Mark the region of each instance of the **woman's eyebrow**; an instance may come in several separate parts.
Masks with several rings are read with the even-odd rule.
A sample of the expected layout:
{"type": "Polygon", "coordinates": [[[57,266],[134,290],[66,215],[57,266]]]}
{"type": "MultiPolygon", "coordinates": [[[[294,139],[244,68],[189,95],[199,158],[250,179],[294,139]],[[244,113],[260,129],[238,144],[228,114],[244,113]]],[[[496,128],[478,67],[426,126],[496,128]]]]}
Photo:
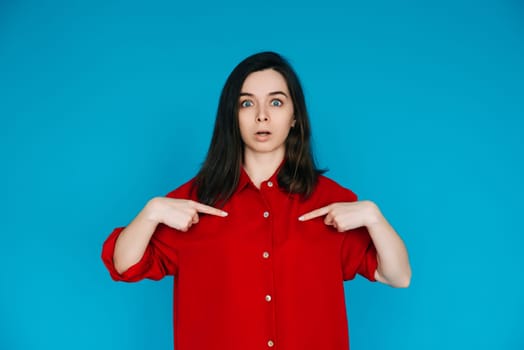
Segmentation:
{"type": "MultiPolygon", "coordinates": [[[[281,94],[285,96],[285,97],[289,97],[288,96],[285,92],[281,91],[274,91],[267,94],[270,96],[281,94]]],[[[242,92],[241,91],[240,96],[250,96],[250,97],[254,96],[254,94],[246,92],[242,92]]]]}
{"type": "Polygon", "coordinates": [[[273,91],[275,92],[271,92],[267,95],[276,95],[281,94],[285,96],[285,97],[289,97],[288,96],[285,92],[281,91],[273,91]]]}

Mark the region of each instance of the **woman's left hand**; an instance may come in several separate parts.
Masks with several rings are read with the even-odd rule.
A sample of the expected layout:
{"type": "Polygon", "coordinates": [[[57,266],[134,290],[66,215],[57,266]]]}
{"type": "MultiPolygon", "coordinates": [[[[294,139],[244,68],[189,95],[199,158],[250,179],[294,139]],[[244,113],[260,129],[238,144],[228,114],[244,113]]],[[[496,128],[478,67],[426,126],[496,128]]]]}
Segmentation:
{"type": "Polygon", "coordinates": [[[333,203],[327,206],[311,211],[299,217],[299,221],[306,221],[318,217],[325,216],[324,220],[324,224],[332,226],[340,232],[351,230],[359,227],[372,225],[378,221],[380,216],[380,212],[374,203],[366,200],[367,201],[343,202],[333,203]]]}

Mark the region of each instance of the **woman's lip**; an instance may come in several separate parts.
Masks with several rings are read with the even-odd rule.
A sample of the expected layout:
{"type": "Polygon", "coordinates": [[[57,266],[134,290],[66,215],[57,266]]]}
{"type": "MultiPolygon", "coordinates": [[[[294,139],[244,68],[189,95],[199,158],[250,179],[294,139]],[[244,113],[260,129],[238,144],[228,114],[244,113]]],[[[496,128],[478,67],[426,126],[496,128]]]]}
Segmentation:
{"type": "Polygon", "coordinates": [[[257,141],[262,142],[266,141],[270,138],[271,134],[272,133],[266,132],[258,132],[254,134],[257,141]]]}

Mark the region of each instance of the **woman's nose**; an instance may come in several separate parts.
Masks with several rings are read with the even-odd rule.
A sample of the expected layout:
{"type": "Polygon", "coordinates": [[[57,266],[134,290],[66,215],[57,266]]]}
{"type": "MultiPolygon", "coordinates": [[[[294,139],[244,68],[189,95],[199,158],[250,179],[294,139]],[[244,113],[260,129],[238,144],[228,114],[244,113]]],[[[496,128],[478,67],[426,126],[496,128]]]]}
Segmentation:
{"type": "Polygon", "coordinates": [[[268,115],[266,114],[264,110],[260,110],[256,117],[256,121],[259,122],[268,121],[269,119],[268,115]]]}

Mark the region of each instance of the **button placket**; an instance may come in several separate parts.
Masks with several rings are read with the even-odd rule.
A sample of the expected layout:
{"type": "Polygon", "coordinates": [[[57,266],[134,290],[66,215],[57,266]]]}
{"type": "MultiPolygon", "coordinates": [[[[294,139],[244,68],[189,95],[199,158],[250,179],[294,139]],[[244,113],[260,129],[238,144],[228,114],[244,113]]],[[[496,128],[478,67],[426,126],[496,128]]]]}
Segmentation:
{"type": "Polygon", "coordinates": [[[267,321],[268,329],[266,346],[269,348],[274,348],[275,346],[276,324],[275,313],[275,305],[273,300],[274,296],[274,268],[272,259],[269,258],[273,254],[274,236],[274,231],[272,215],[270,211],[272,207],[269,200],[272,196],[272,190],[270,190],[275,184],[271,181],[267,181],[261,189],[262,198],[264,202],[264,208],[262,212],[263,220],[267,220],[265,224],[267,232],[266,239],[266,246],[262,248],[261,256],[264,261],[265,268],[269,273],[269,277],[266,294],[262,296],[264,299],[264,303],[267,304],[267,310],[269,319],[267,321]],[[268,197],[265,196],[266,193],[268,197]]]}

